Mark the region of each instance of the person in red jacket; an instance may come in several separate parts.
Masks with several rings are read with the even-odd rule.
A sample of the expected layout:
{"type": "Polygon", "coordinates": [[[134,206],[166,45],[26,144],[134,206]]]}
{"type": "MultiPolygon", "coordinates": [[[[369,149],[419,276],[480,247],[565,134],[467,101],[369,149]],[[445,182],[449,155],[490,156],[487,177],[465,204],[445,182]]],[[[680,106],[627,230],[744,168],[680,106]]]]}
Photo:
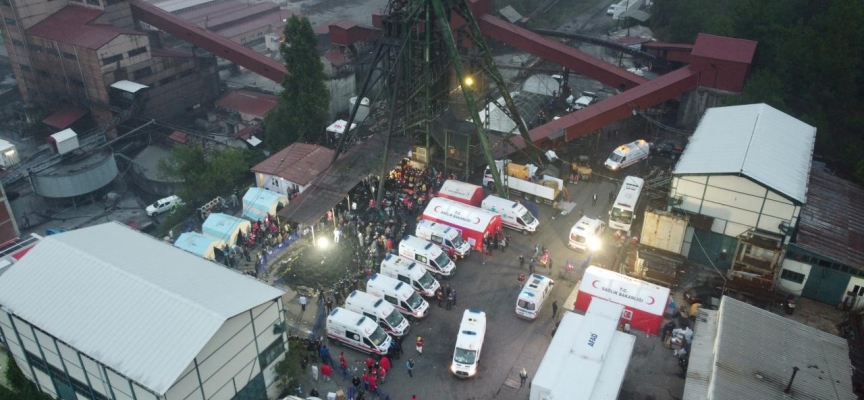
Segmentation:
{"type": "Polygon", "coordinates": [[[391,363],[388,357],[387,356],[383,356],[380,361],[380,365],[382,369],[389,370],[391,367],[391,363]]]}
{"type": "Polygon", "coordinates": [[[332,368],[329,364],[323,364],[321,368],[321,372],[324,378],[324,381],[329,381],[331,380],[332,368]]]}
{"type": "Polygon", "coordinates": [[[367,369],[370,373],[374,364],[374,361],[372,357],[367,357],[367,359],[365,360],[365,364],[367,367],[367,369]]]}
{"type": "Polygon", "coordinates": [[[385,367],[384,369],[382,365],[382,368],[379,369],[379,375],[380,383],[384,384],[386,377],[387,373],[385,367]]]}

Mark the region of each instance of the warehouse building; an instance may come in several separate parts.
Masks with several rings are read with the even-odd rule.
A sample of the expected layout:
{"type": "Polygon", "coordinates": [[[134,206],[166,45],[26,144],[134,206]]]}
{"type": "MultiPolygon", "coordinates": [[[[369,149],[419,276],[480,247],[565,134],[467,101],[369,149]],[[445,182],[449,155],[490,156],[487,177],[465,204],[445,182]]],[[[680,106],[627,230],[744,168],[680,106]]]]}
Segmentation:
{"type": "Polygon", "coordinates": [[[116,223],[107,223],[47,237],[39,242],[18,262],[8,267],[0,276],[0,333],[14,360],[26,376],[48,394],[66,400],[91,399],[145,400],[206,399],[264,399],[278,395],[274,364],[284,357],[286,342],[281,299],[284,292],[116,223]]]}

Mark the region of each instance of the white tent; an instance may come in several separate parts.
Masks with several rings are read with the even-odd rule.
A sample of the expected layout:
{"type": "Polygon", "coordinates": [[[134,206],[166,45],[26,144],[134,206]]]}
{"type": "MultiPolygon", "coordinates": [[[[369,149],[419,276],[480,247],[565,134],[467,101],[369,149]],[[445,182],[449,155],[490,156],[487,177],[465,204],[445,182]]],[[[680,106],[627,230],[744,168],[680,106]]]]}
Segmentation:
{"type": "Polygon", "coordinates": [[[236,245],[239,232],[248,233],[251,229],[251,222],[225,214],[219,213],[211,213],[202,225],[202,233],[212,238],[223,240],[230,245],[236,245]]]}
{"type": "Polygon", "coordinates": [[[225,244],[224,240],[217,239],[195,232],[187,232],[180,235],[174,244],[174,246],[182,249],[206,259],[211,260],[215,260],[215,250],[224,248],[225,244]]]}
{"type": "Polygon", "coordinates": [[[286,206],[288,203],[288,198],[284,195],[261,188],[255,187],[251,187],[243,197],[243,217],[253,220],[263,220],[267,214],[275,215],[279,206],[286,206]]]}
{"type": "MultiPolygon", "coordinates": [[[[488,130],[504,133],[509,133],[518,134],[516,123],[500,108],[506,108],[503,96],[494,102],[488,103],[485,110],[479,110],[479,115],[481,122],[486,123],[486,115],[488,111],[489,121],[488,125],[488,130]]],[[[510,94],[513,97],[517,96],[520,92],[514,92],[510,94]]]]}

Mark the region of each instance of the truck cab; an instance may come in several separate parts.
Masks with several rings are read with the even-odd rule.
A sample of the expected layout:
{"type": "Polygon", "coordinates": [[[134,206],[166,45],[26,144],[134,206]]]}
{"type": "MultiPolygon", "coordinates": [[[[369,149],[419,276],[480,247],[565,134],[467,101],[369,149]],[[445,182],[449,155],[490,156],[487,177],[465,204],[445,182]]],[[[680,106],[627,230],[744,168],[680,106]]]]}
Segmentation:
{"type": "Polygon", "coordinates": [[[471,248],[469,243],[463,239],[461,232],[455,228],[449,226],[424,219],[418,222],[415,231],[415,235],[420,238],[431,242],[439,246],[451,249],[456,257],[461,259],[467,257],[470,253],[471,248]]]}

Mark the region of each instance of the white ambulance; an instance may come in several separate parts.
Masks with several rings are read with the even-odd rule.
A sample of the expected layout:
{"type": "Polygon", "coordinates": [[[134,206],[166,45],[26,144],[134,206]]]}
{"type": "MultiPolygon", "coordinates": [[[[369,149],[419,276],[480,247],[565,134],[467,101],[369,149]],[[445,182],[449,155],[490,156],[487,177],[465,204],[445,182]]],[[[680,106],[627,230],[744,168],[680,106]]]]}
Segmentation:
{"type": "Polygon", "coordinates": [[[438,278],[447,277],[452,277],[455,273],[455,263],[437,246],[430,242],[411,235],[407,235],[399,242],[399,255],[418,262],[438,278]]]}
{"type": "Polygon", "coordinates": [[[554,281],[548,277],[537,274],[530,274],[525,285],[519,294],[515,310],[517,316],[533,320],[537,318],[544,305],[546,300],[551,296],[554,281]]]}
{"type": "Polygon", "coordinates": [[[337,306],[327,317],[327,334],[328,338],[331,342],[337,342],[357,349],[363,352],[381,356],[382,355],[387,355],[392,338],[370,318],[358,313],[337,306]]]}
{"type": "Polygon", "coordinates": [[[379,274],[373,274],[367,282],[366,287],[367,293],[382,299],[389,303],[402,313],[417,319],[421,319],[427,316],[429,312],[429,304],[416,292],[409,285],[390,277],[379,274]]]}
{"type": "Polygon", "coordinates": [[[362,314],[372,319],[377,322],[379,326],[389,334],[400,337],[405,336],[408,332],[410,328],[409,322],[389,303],[382,299],[359,290],[355,290],[346,298],[344,306],[348,310],[362,314]]]}
{"type": "Polygon", "coordinates": [[[501,215],[502,225],[509,228],[519,231],[524,235],[536,232],[540,222],[520,203],[496,196],[490,195],[483,200],[481,207],[482,208],[501,215]]]}
{"type": "Polygon", "coordinates": [[[463,239],[461,232],[457,229],[447,225],[423,219],[418,222],[415,231],[415,235],[420,238],[434,243],[439,246],[452,249],[457,257],[461,259],[469,255],[471,248],[469,243],[463,239]]]}
{"type": "Polygon", "coordinates": [[[432,297],[440,286],[439,282],[433,278],[423,266],[407,258],[392,254],[388,254],[382,262],[380,266],[380,273],[408,284],[417,292],[426,297],[432,297]]]}
{"type": "Polygon", "coordinates": [[[571,229],[569,237],[568,246],[573,249],[580,251],[595,250],[600,246],[600,239],[606,225],[603,221],[586,216],[582,216],[571,229]]]}
{"type": "Polygon", "coordinates": [[[476,375],[486,332],[486,313],[475,309],[465,309],[457,336],[455,348],[451,365],[451,372],[456,376],[462,378],[467,378],[476,375]]]}
{"type": "Polygon", "coordinates": [[[650,154],[650,143],[641,139],[617,147],[606,161],[605,164],[606,168],[610,170],[615,171],[623,169],[648,158],[650,154]]]}

